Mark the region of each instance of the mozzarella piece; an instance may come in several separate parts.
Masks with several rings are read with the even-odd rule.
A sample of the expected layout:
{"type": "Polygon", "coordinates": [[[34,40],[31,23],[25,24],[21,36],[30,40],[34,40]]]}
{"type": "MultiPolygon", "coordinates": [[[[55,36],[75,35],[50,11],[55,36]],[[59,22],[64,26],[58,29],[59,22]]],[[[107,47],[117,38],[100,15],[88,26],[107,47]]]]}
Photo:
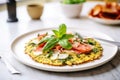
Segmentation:
{"type": "Polygon", "coordinates": [[[36,51],[35,50],[34,55],[38,55],[42,54],[42,51],[36,51]]]}
{"type": "Polygon", "coordinates": [[[58,58],[59,52],[55,52],[55,54],[54,52],[50,58],[52,60],[54,60],[58,58]]]}
{"type": "Polygon", "coordinates": [[[70,54],[65,54],[61,53],[60,55],[59,53],[58,59],[66,59],[69,55],[70,54]]]}

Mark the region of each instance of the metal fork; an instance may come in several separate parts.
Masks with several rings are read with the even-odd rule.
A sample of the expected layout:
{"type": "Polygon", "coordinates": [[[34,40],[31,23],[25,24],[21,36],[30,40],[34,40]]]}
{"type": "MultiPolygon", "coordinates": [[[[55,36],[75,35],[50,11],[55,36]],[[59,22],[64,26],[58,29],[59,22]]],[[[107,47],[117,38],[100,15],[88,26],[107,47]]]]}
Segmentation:
{"type": "Polygon", "coordinates": [[[120,47],[120,42],[107,40],[105,39],[100,38],[96,37],[93,37],[93,38],[106,42],[116,45],[116,46],[120,47]]]}
{"type": "MultiPolygon", "coordinates": [[[[92,36],[93,38],[106,42],[113,44],[119,47],[120,47],[120,42],[115,41],[111,41],[106,39],[101,38],[92,36]]],[[[87,37],[87,36],[79,34],[81,33],[74,32],[74,34],[78,36],[80,38],[87,37]]]]}
{"type": "Polygon", "coordinates": [[[8,59],[6,59],[2,56],[0,56],[0,58],[4,63],[8,69],[12,74],[20,74],[20,72],[15,69],[7,60],[8,59]]]}

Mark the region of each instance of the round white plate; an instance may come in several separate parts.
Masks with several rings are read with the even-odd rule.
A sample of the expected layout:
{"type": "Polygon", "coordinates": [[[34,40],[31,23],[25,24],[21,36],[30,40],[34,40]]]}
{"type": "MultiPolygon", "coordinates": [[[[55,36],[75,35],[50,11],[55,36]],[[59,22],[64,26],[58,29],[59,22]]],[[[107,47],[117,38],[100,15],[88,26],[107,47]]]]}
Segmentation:
{"type": "Polygon", "coordinates": [[[96,22],[103,24],[112,25],[116,25],[120,24],[120,20],[115,20],[103,19],[95,17],[89,16],[88,15],[89,19],[90,19],[96,22]]]}
{"type": "MultiPolygon", "coordinates": [[[[29,32],[18,37],[13,41],[11,45],[11,49],[13,53],[13,54],[17,60],[18,59],[21,62],[27,65],[38,69],[50,71],[60,72],[64,72],[79,71],[93,68],[101,65],[109,61],[115,56],[118,49],[118,47],[112,44],[100,41],[100,43],[101,43],[104,50],[103,52],[103,56],[99,59],[94,61],[91,61],[91,62],[78,65],[68,66],[53,66],[45,64],[38,63],[34,61],[26,54],[24,52],[25,43],[29,41],[31,39],[37,36],[38,33],[45,33],[47,32],[52,33],[52,31],[50,31],[54,28],[50,29],[46,29],[38,30],[30,32],[29,32]]],[[[71,31],[71,30],[75,32],[77,32],[83,35],[89,36],[93,36],[103,38],[110,40],[114,40],[112,38],[102,33],[96,32],[91,31],[93,32],[91,32],[78,29],[70,28],[67,30],[71,31]]]]}

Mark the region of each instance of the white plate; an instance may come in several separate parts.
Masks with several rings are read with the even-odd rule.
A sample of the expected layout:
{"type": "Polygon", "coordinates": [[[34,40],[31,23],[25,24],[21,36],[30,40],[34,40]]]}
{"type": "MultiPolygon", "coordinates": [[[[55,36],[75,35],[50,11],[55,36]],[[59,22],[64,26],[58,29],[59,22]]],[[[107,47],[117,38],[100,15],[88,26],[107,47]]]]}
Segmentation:
{"type": "Polygon", "coordinates": [[[95,17],[89,16],[88,16],[90,19],[96,22],[103,24],[112,25],[116,25],[120,24],[120,20],[115,20],[103,19],[95,17]]]}
{"type": "MultiPolygon", "coordinates": [[[[115,55],[118,49],[118,47],[112,44],[111,44],[104,42],[100,41],[104,49],[103,54],[103,56],[99,59],[91,62],[78,65],[70,66],[52,66],[44,64],[41,64],[34,61],[26,54],[24,53],[24,49],[25,43],[29,41],[31,39],[37,36],[38,33],[43,33],[47,32],[51,33],[51,31],[53,28],[52,29],[48,29],[38,30],[30,32],[29,32],[18,37],[13,41],[11,45],[11,49],[13,53],[13,54],[17,60],[18,59],[21,62],[27,65],[38,69],[50,71],[60,72],[64,72],[79,71],[93,68],[101,65],[111,60],[115,55]]],[[[112,38],[102,33],[96,32],[92,32],[81,30],[80,32],[80,29],[76,29],[70,28],[67,30],[70,30],[78,32],[84,35],[90,36],[94,36],[107,39],[109,40],[113,40],[112,38]]]]}

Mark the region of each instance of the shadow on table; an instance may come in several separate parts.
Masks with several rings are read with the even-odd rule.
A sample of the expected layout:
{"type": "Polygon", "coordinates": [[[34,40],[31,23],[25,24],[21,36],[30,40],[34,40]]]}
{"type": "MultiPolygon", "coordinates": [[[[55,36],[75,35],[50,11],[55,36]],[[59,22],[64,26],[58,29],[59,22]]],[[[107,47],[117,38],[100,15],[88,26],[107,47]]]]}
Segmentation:
{"type": "Polygon", "coordinates": [[[119,49],[116,56],[110,61],[107,63],[101,66],[91,69],[83,71],[73,72],[68,72],[70,73],[66,72],[62,73],[55,72],[51,72],[43,71],[43,73],[51,75],[60,76],[65,76],[63,77],[67,76],[65,77],[69,76],[69,78],[72,77],[72,78],[77,77],[86,77],[98,75],[104,73],[109,72],[114,69],[120,65],[120,49],[119,49]]]}
{"type": "Polygon", "coordinates": [[[86,16],[80,16],[79,20],[80,19],[90,19],[86,16]]]}

